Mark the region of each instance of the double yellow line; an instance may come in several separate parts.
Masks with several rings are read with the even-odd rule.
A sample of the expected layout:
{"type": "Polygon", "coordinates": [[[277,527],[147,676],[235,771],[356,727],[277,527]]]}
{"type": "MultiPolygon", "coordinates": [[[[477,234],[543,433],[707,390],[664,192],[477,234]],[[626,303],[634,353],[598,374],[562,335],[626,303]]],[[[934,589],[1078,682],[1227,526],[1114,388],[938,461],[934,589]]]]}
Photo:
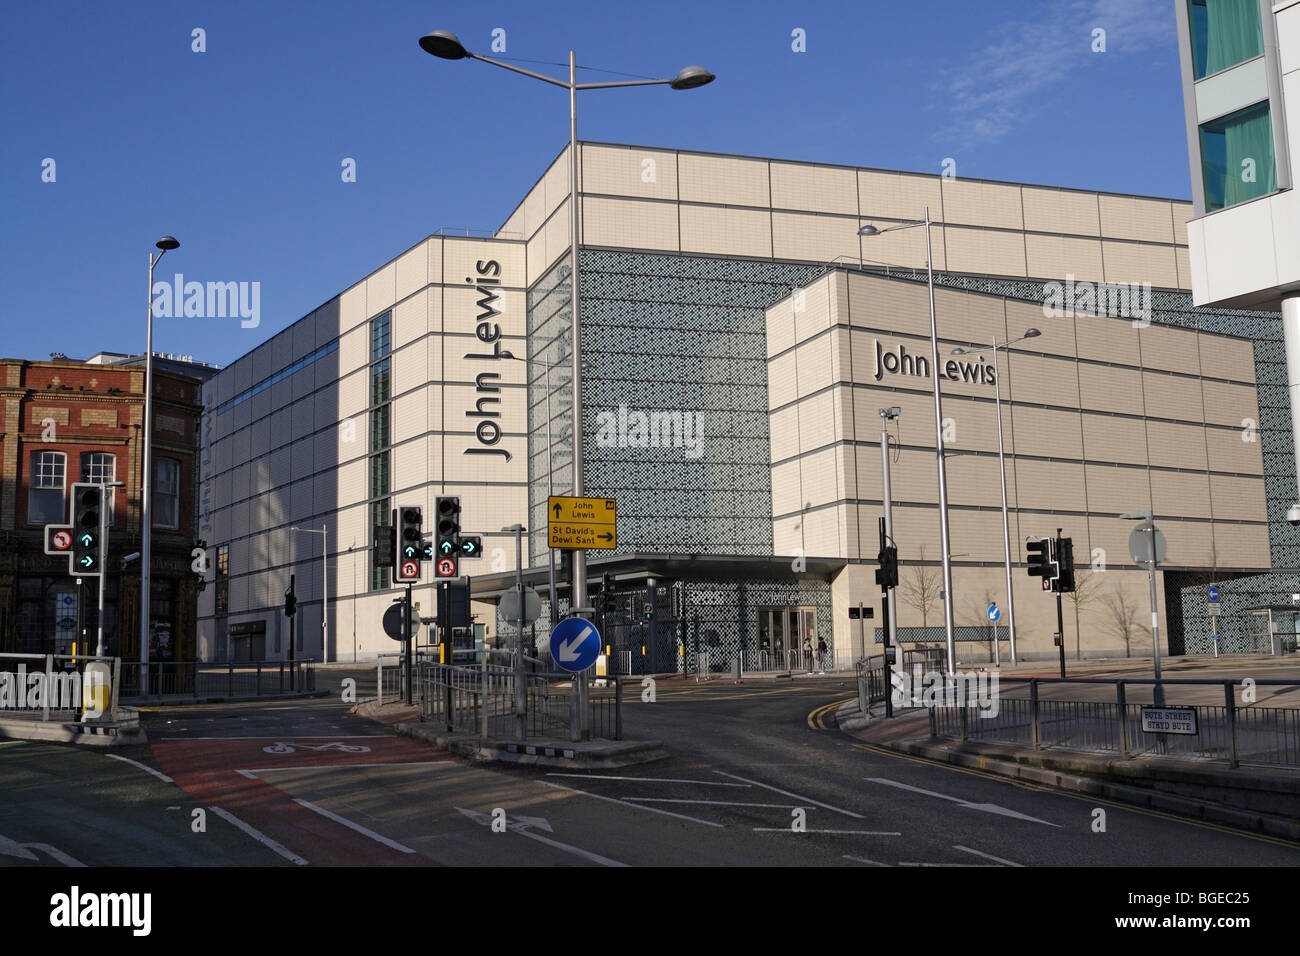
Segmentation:
{"type": "Polygon", "coordinates": [[[821,706],[811,711],[807,716],[806,721],[809,728],[816,730],[828,730],[835,729],[836,725],[832,723],[829,727],[825,722],[828,717],[833,721],[833,715],[835,710],[844,703],[856,699],[855,697],[848,697],[821,706]]]}

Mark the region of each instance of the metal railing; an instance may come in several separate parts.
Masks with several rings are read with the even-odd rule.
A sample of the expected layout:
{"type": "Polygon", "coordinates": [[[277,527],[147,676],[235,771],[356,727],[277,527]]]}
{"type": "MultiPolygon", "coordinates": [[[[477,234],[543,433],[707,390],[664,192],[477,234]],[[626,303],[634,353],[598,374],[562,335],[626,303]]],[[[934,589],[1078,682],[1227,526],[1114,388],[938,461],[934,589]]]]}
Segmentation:
{"type": "Polygon", "coordinates": [[[1258,702],[1266,687],[1300,688],[1300,682],[1258,679],[1247,685],[1231,680],[1201,679],[1161,679],[1163,707],[1193,708],[1196,716],[1196,734],[1143,731],[1142,707],[1154,705],[1156,680],[1149,678],[1001,678],[996,703],[947,700],[930,710],[931,735],[1011,744],[1035,750],[1054,749],[1117,755],[1122,758],[1157,757],[1223,762],[1234,768],[1243,764],[1300,768],[1300,707],[1267,706],[1258,702]],[[1090,699],[1080,699],[1086,691],[1096,691],[1090,699]],[[1005,693],[1008,683],[1015,692],[1005,693]]]}
{"type": "MultiPolygon", "coordinates": [[[[859,658],[856,664],[860,712],[867,715],[871,705],[885,700],[891,689],[889,676],[886,671],[883,655],[859,658]]],[[[904,668],[910,672],[914,666],[919,664],[924,671],[933,671],[946,666],[946,651],[942,648],[906,648],[902,651],[904,668]]]]}
{"type": "Polygon", "coordinates": [[[144,665],[127,661],[121,665],[121,696],[139,699],[170,697],[254,697],[315,691],[314,660],[292,661],[230,662],[223,664],[192,662],[151,662],[144,665]]]}
{"type": "Polygon", "coordinates": [[[116,716],[120,685],[119,658],[88,655],[3,653],[0,659],[0,717],[14,717],[33,720],[62,721],[81,718],[85,702],[85,669],[88,664],[99,662],[108,666],[107,702],[100,698],[103,719],[112,720],[116,716]],[[34,685],[40,688],[33,697],[34,685]]]}
{"type": "MultiPolygon", "coordinates": [[[[494,663],[452,666],[429,662],[420,664],[416,670],[414,690],[418,697],[421,719],[435,723],[449,732],[476,735],[483,739],[519,739],[521,727],[524,737],[568,737],[570,733],[570,700],[575,688],[572,676],[536,670],[524,675],[522,722],[516,701],[516,670],[512,664],[494,663]]],[[[622,740],[623,677],[616,675],[595,680],[606,684],[588,689],[588,718],[591,738],[622,740]]],[[[510,655],[492,652],[495,659],[509,659],[510,655]]],[[[543,662],[525,659],[532,668],[543,662]]]]}

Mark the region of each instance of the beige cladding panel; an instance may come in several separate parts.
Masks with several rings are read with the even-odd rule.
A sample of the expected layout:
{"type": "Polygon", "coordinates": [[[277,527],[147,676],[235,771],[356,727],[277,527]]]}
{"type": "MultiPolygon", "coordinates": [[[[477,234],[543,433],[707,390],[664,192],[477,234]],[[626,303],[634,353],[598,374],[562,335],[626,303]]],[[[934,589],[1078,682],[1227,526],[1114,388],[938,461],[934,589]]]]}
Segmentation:
{"type": "Polygon", "coordinates": [[[1024,215],[1024,228],[1029,231],[1091,237],[1100,236],[1100,222],[1097,196],[1093,193],[1041,187],[1021,186],[1021,193],[1024,215]]]}
{"type": "MultiPolygon", "coordinates": [[[[366,283],[362,282],[343,292],[339,297],[340,329],[349,330],[366,322],[374,316],[367,310],[366,283]]],[[[237,392],[249,386],[251,382],[240,383],[237,379],[235,388],[237,392]]],[[[236,364],[249,365],[245,362],[236,364]]]]}
{"type": "Polygon", "coordinates": [[[1194,216],[1194,206],[1188,202],[1172,201],[1171,208],[1174,232],[1174,241],[1181,246],[1186,247],[1188,243],[1187,222],[1194,216]]]}
{"type": "Polygon", "coordinates": [[[1148,472],[1146,468],[1106,465],[1089,463],[1085,465],[1088,510],[1095,514],[1119,514],[1150,508],[1151,493],[1148,472]]]}
{"type": "Polygon", "coordinates": [[[770,208],[768,163],[764,160],[682,153],[679,157],[680,198],[683,203],[717,203],[729,205],[770,208]]]}
{"type": "Polygon", "coordinates": [[[1254,347],[1251,340],[1223,336],[1203,334],[1200,338],[1201,358],[1205,374],[1210,376],[1249,384],[1253,387],[1256,381],[1254,347]]]}
{"type": "Polygon", "coordinates": [[[799,454],[799,432],[798,425],[800,413],[798,405],[791,405],[772,413],[769,417],[770,441],[770,454],[773,462],[782,462],[793,458],[799,454]]]}
{"type": "Polygon", "coordinates": [[[807,213],[773,212],[772,217],[773,252],[776,258],[823,263],[838,260],[856,266],[859,260],[859,238],[856,233],[857,219],[807,213]]]}
{"type": "Polygon", "coordinates": [[[1205,474],[1183,473],[1151,469],[1152,509],[1156,515],[1175,515],[1207,519],[1211,518],[1210,501],[1210,482],[1205,474]]]}
{"type": "Polygon", "coordinates": [[[391,332],[391,346],[395,353],[410,343],[422,338],[430,332],[429,313],[429,292],[425,290],[398,304],[393,308],[390,326],[391,332]]]}
{"type": "Polygon", "coordinates": [[[934,452],[904,448],[891,463],[891,495],[896,502],[927,504],[937,501],[937,471],[934,452]]]}
{"type": "Polygon", "coordinates": [[[428,460],[428,450],[429,440],[423,436],[395,445],[391,451],[391,467],[390,488],[399,489],[422,485],[427,481],[426,471],[428,460]]]}
{"type": "Polygon", "coordinates": [[[1187,425],[1148,420],[1146,424],[1149,459],[1152,467],[1160,467],[1204,470],[1207,466],[1205,431],[1203,424],[1187,425]]]}
{"type": "Polygon", "coordinates": [[[584,219],[582,233],[584,245],[607,246],[630,249],[678,251],[678,209],[674,203],[600,198],[585,198],[581,206],[584,219]]]}
{"type": "MultiPolygon", "coordinates": [[[[544,202],[541,212],[542,219],[559,208],[561,204],[569,199],[571,195],[569,149],[567,143],[558,157],[547,170],[541,180],[544,202]]],[[[450,269],[448,275],[455,275],[450,269]]]]}
{"type": "MultiPolygon", "coordinates": [[[[367,298],[368,308],[372,315],[380,311],[389,309],[396,303],[396,264],[391,262],[378,270],[366,279],[367,298]]],[[[303,351],[295,341],[295,351],[301,355],[303,351]]]]}
{"type": "Polygon", "coordinates": [[[801,479],[800,484],[803,503],[816,507],[837,502],[843,498],[842,483],[837,468],[837,460],[834,448],[826,448],[800,459],[801,479]]]}
{"type": "MultiPolygon", "coordinates": [[[[1077,408],[1079,393],[1077,381],[1074,373],[1075,365],[1073,361],[1061,358],[1051,358],[1014,352],[1007,356],[1009,368],[1006,378],[1004,396],[1016,402],[1053,405],[1077,408]]],[[[1135,384],[1138,378],[1134,372],[1135,384]]]]}
{"type": "Polygon", "coordinates": [[[1267,525],[1240,525],[1214,522],[1214,556],[1219,567],[1270,568],[1270,551],[1267,525]]]}
{"type": "Polygon", "coordinates": [[[770,212],[758,210],[704,206],[681,205],[680,210],[682,251],[737,255],[753,257],[770,257],[772,253],[770,212]]]}
{"type": "Polygon", "coordinates": [[[1138,330],[1142,351],[1142,364],[1147,368],[1164,369],[1197,376],[1201,375],[1198,336],[1194,331],[1165,326],[1151,325],[1138,330]]]}
{"type": "Polygon", "coordinates": [[[1023,277],[1027,275],[1025,245],[1022,233],[952,225],[947,225],[942,232],[948,267],[951,271],[1023,277]]]}
{"type": "Polygon", "coordinates": [[[1026,270],[1029,276],[1064,282],[1066,275],[1074,275],[1078,280],[1101,281],[1104,277],[1101,241],[1089,239],[1029,234],[1025,236],[1026,258],[1026,270]]]}
{"type": "Polygon", "coordinates": [[[1259,427],[1259,413],[1256,388],[1250,386],[1216,382],[1207,380],[1202,382],[1206,422],[1244,429],[1259,427]]]}
{"type": "Polygon", "coordinates": [[[826,276],[795,292],[788,299],[794,320],[794,334],[796,342],[801,342],[829,328],[831,324],[831,300],[830,277],[826,276]]]}
{"type": "Polygon", "coordinates": [[[1140,198],[1100,194],[1098,198],[1100,208],[1102,235],[1111,239],[1128,239],[1159,243],[1174,243],[1173,220],[1170,200],[1140,198]]]}
{"type": "MultiPolygon", "coordinates": [[[[943,220],[947,223],[975,225],[1019,230],[1023,228],[1019,185],[983,182],[958,178],[942,178],[943,220]]],[[[932,217],[939,218],[936,212],[931,210],[932,217]]]]}
{"type": "Polygon", "coordinates": [[[881,422],[879,408],[900,407],[900,418],[890,424],[889,432],[895,442],[907,445],[930,446],[932,456],[935,442],[934,411],[932,393],[928,388],[924,391],[901,391],[882,389],[855,389],[852,396],[853,414],[857,429],[856,440],[878,442],[881,422]]]}
{"type": "Polygon", "coordinates": [[[803,514],[804,532],[802,546],[805,554],[818,556],[837,557],[845,557],[847,530],[847,507],[842,506],[812,510],[803,514]]]}
{"type": "MultiPolygon", "coordinates": [[[[945,438],[945,447],[955,451],[962,450],[997,452],[997,422],[994,402],[979,402],[971,400],[963,400],[947,393],[949,388],[946,384],[943,409],[945,418],[950,420],[950,432],[945,438]]],[[[1008,406],[1003,406],[1004,447],[1009,451],[1011,446],[1008,437],[1009,425],[1008,406]]],[[[932,435],[929,443],[934,444],[932,435]]]]}
{"type": "Polygon", "coordinates": [[[1199,379],[1185,376],[1146,371],[1143,374],[1146,415],[1153,417],[1180,419],[1186,421],[1200,421],[1203,417],[1201,383],[1199,379]]]}
{"type": "Polygon", "coordinates": [[[526,282],[524,269],[525,247],[523,243],[492,240],[445,238],[444,243],[445,284],[449,287],[470,287],[479,282],[505,288],[522,289],[526,282]]]}
{"type": "Polygon", "coordinates": [[[800,345],[796,351],[797,369],[796,368],[798,393],[802,396],[831,387],[833,380],[832,344],[831,335],[824,335],[800,345]]]}
{"type": "MultiPolygon", "coordinates": [[[[772,207],[776,209],[803,210],[844,214],[855,218],[858,212],[856,171],[852,168],[772,162],[770,168],[772,207]]],[[[856,225],[852,231],[856,235],[856,225]]]]}
{"type": "MultiPolygon", "coordinates": [[[[677,196],[677,154],[671,151],[625,148],[583,144],[580,152],[582,168],[580,181],[584,194],[597,194],[675,200],[677,196]]],[[[585,242],[594,242],[587,235],[585,242]]]]}
{"type": "Polygon", "coordinates": [[[1137,369],[1104,366],[1081,362],[1078,366],[1080,407],[1084,409],[1124,413],[1140,416],[1144,415],[1142,383],[1141,375],[1137,369]]]}
{"type": "Polygon", "coordinates": [[[1210,480],[1210,491],[1216,520],[1267,521],[1264,478],[1251,478],[1220,475],[1211,475],[1210,480]]]}
{"type": "Polygon", "coordinates": [[[1172,246],[1161,246],[1135,242],[1103,241],[1103,252],[1107,282],[1149,284],[1155,288],[1176,288],[1178,284],[1178,274],[1176,260],[1172,246]]]}
{"type": "MultiPolygon", "coordinates": [[[[859,214],[864,220],[889,219],[915,221],[924,219],[924,210],[928,205],[932,222],[941,219],[942,201],[939,176],[914,173],[868,170],[857,170],[860,209],[859,214]]],[[[924,233],[920,228],[908,232],[924,233]]]]}
{"type": "Polygon", "coordinates": [[[1018,448],[1023,448],[1028,453],[1058,458],[1081,459],[1083,450],[1080,416],[1077,412],[1026,406],[1017,406],[1010,410],[1004,405],[1004,444],[1008,454],[1018,448]]]}
{"type": "Polygon", "coordinates": [[[1210,470],[1255,475],[1263,474],[1262,451],[1262,441],[1258,431],[1253,429],[1206,427],[1205,431],[1210,470]]]}
{"type": "MultiPolygon", "coordinates": [[[[1054,318],[1046,320],[1049,327],[1061,322],[1073,321],[1079,358],[1102,362],[1138,365],[1140,357],[1140,332],[1131,321],[1084,314],[1072,318],[1054,318]]],[[[1050,330],[1044,327],[1044,338],[1050,330]]]]}
{"type": "MultiPolygon", "coordinates": [[[[1008,496],[1016,501],[1018,507],[1030,509],[1050,509],[1054,507],[1064,507],[1081,510],[1085,499],[1084,488],[1084,466],[1078,462],[1050,461],[1022,458],[1015,461],[1014,485],[1009,481],[1008,496]]],[[[984,504],[996,499],[996,490],[991,493],[986,489],[998,487],[994,484],[986,487],[984,504]]]]}
{"type": "MultiPolygon", "coordinates": [[[[1091,550],[1101,549],[1101,554],[1093,554],[1092,559],[1103,563],[1108,573],[1113,568],[1131,567],[1134,563],[1129,548],[1129,538],[1132,531],[1137,525],[1133,520],[1104,517],[1093,515],[1088,517],[1089,538],[1091,550]]],[[[1134,503],[1133,510],[1141,510],[1148,506],[1144,503],[1134,503]]],[[[1076,565],[1081,564],[1080,557],[1076,552],[1076,565]]],[[[1105,580],[1103,574],[1103,586],[1110,586],[1105,580]]],[[[1149,606],[1143,601],[1143,606],[1149,611],[1149,606]]]]}
{"type": "MultiPolygon", "coordinates": [[[[1007,338],[1006,312],[1001,299],[989,296],[974,296],[950,289],[935,288],[935,313],[940,332],[940,357],[946,357],[954,345],[960,343],[966,346],[980,347],[991,344],[995,336],[1000,343],[1007,338]]],[[[925,314],[928,323],[928,307],[925,314]]]]}
{"type": "Polygon", "coordinates": [[[1177,271],[1178,289],[1190,289],[1193,283],[1190,256],[1187,247],[1179,246],[1175,248],[1175,262],[1177,271]]]}
{"type": "Polygon", "coordinates": [[[770,357],[784,352],[794,345],[794,322],[795,316],[791,299],[786,298],[768,308],[765,312],[766,334],[765,339],[767,354],[770,357]]]}
{"type": "Polygon", "coordinates": [[[1037,328],[1041,335],[1012,346],[1008,351],[1012,353],[1020,352],[1039,353],[1075,357],[1074,318],[1069,316],[1047,318],[1040,304],[1006,301],[1006,337],[1010,340],[1019,339],[1029,328],[1037,328]]]}
{"type": "Polygon", "coordinates": [[[929,306],[928,291],[925,283],[891,280],[853,273],[848,276],[850,323],[857,328],[866,327],[929,335],[929,306]]]}
{"type": "Polygon", "coordinates": [[[798,397],[795,372],[796,362],[794,351],[769,360],[767,371],[768,385],[768,401],[769,409],[779,408],[795,401],[798,397]]]}
{"type": "Polygon", "coordinates": [[[997,455],[950,454],[946,464],[947,480],[950,503],[955,506],[966,505],[979,506],[994,503],[1000,505],[999,472],[997,455]]]}
{"type": "Polygon", "coordinates": [[[1003,561],[1003,551],[1001,513],[999,509],[970,510],[957,508],[951,510],[949,520],[950,543],[953,553],[961,556],[961,561],[1003,561]]]}
{"type": "Polygon", "coordinates": [[[774,465],[771,472],[772,498],[773,516],[781,516],[798,513],[802,507],[803,503],[801,482],[802,478],[800,459],[792,459],[774,465]]]}
{"type": "Polygon", "coordinates": [[[837,426],[836,401],[833,393],[828,391],[804,399],[797,405],[800,451],[804,453],[833,443],[836,439],[837,426]]]}

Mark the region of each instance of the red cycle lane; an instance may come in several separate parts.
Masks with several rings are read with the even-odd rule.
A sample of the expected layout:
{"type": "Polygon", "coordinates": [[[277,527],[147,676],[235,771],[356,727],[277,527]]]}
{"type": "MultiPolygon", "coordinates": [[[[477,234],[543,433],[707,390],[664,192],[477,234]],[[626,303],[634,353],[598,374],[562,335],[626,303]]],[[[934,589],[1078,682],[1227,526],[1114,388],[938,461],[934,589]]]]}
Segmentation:
{"type": "Polygon", "coordinates": [[[286,737],[158,739],[150,744],[158,766],[188,794],[204,804],[221,808],[315,866],[384,866],[437,865],[416,853],[403,853],[295,802],[291,796],[259,775],[259,771],[321,768],[327,770],[351,766],[451,761],[451,757],[407,738],[383,736],[321,738],[286,737]]]}

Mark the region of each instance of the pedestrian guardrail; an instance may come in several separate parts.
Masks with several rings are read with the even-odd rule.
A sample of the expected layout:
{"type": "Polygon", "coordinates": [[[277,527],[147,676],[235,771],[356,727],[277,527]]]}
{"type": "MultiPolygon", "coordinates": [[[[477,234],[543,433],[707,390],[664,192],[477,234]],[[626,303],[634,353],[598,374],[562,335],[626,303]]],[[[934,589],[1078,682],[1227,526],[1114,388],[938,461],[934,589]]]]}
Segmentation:
{"type": "Polygon", "coordinates": [[[315,691],[314,662],[309,660],[289,661],[229,662],[225,664],[193,662],[151,662],[143,664],[126,661],[121,664],[121,697],[136,699],[179,697],[254,697],[315,691]]]}
{"type": "Polygon", "coordinates": [[[86,714],[88,684],[92,716],[97,713],[104,719],[112,719],[116,713],[120,687],[119,658],[92,655],[1,653],[0,658],[0,717],[48,721],[78,720],[86,714]],[[98,674],[86,679],[86,667],[93,663],[103,664],[98,674]],[[97,683],[106,675],[107,681],[97,683]]]}
{"type": "Polygon", "coordinates": [[[996,702],[946,701],[930,709],[931,735],[1009,744],[1035,750],[1052,749],[1109,754],[1123,758],[1156,757],[1222,762],[1233,768],[1242,765],[1300,768],[1300,706],[1275,706],[1300,687],[1300,682],[1262,679],[1248,682],[1210,679],[1056,678],[1018,678],[1001,676],[996,702]],[[1144,728],[1143,709],[1157,707],[1193,713],[1195,731],[1165,732],[1144,728]],[[1284,689],[1269,695],[1270,688],[1284,689]]]}

